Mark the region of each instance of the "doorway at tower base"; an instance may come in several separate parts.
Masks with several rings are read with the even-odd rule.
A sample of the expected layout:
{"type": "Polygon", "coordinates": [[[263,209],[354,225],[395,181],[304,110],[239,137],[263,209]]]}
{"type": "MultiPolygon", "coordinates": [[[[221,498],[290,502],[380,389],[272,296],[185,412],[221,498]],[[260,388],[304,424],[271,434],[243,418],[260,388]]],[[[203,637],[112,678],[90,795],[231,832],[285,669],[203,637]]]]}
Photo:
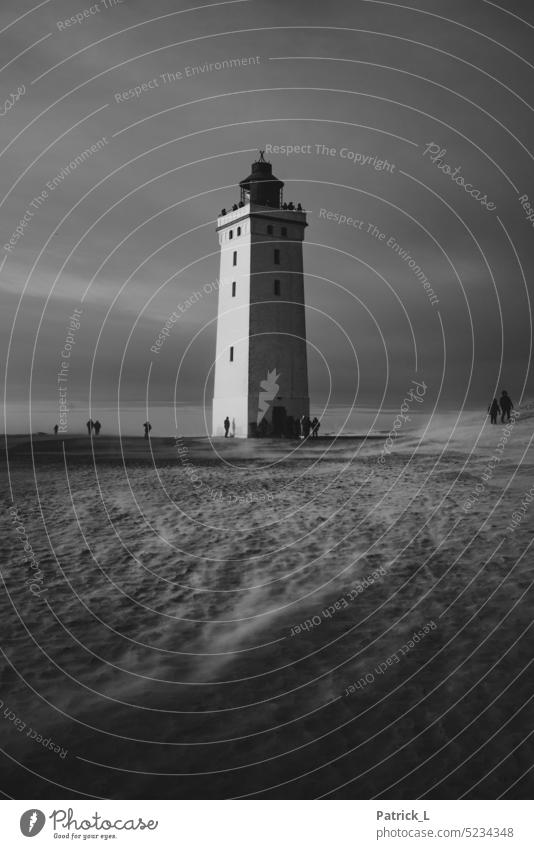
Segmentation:
{"type": "Polygon", "coordinates": [[[264,412],[259,406],[258,394],[249,397],[247,406],[242,396],[231,398],[213,398],[212,437],[225,437],[225,420],[229,420],[228,438],[242,438],[281,437],[297,438],[299,434],[299,422],[302,416],[309,416],[309,397],[291,398],[280,397],[264,412]]]}

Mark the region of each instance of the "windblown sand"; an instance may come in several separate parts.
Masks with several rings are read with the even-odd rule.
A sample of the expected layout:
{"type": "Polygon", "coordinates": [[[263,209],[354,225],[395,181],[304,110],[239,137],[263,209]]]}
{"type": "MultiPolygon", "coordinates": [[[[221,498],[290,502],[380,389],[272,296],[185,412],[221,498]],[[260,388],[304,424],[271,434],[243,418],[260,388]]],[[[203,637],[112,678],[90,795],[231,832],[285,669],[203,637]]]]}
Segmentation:
{"type": "Polygon", "coordinates": [[[173,439],[134,439],[71,437],[12,438],[9,442],[9,478],[13,494],[3,498],[2,571],[6,589],[2,599],[3,646],[0,740],[13,763],[8,783],[15,797],[40,798],[68,795],[127,798],[310,797],[524,797],[529,794],[530,748],[527,737],[532,725],[532,558],[533,504],[513,532],[505,530],[533,481],[532,418],[520,415],[489,478],[486,470],[504,430],[468,416],[456,427],[449,417],[425,432],[404,432],[381,464],[384,440],[323,438],[303,444],[291,441],[183,440],[180,457],[173,439]],[[8,510],[14,501],[43,574],[40,595],[27,589],[32,573],[8,510]],[[28,726],[69,751],[64,759],[26,735],[28,726]],[[23,730],[4,715],[6,707],[27,725],[23,730]],[[407,642],[430,621],[436,625],[416,641],[407,642]]]}

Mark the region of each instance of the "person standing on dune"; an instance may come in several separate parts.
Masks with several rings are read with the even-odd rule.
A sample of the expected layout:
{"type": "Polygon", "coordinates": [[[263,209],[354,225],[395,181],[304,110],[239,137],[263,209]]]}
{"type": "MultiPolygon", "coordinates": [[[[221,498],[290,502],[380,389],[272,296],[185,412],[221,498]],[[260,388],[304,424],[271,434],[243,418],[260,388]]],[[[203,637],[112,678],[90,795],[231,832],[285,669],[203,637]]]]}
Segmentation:
{"type": "Polygon", "coordinates": [[[514,406],[513,403],[506,390],[503,390],[500,400],[500,405],[502,413],[501,418],[501,423],[505,423],[505,418],[509,423],[510,419],[510,413],[514,406]]]}
{"type": "Polygon", "coordinates": [[[101,423],[97,420],[96,420],[93,425],[94,431],[95,431],[95,435],[98,436],[100,432],[101,427],[101,423]]]}
{"type": "Polygon", "coordinates": [[[146,421],[143,426],[144,428],[144,438],[148,440],[149,438],[149,434],[152,428],[150,422],[146,421]]]}
{"type": "Polygon", "coordinates": [[[489,414],[490,412],[491,424],[497,424],[497,417],[500,411],[499,403],[495,397],[488,409],[489,414]]]}
{"type": "Polygon", "coordinates": [[[86,424],[88,435],[91,436],[92,430],[94,426],[93,420],[91,419],[89,419],[86,424]]]}

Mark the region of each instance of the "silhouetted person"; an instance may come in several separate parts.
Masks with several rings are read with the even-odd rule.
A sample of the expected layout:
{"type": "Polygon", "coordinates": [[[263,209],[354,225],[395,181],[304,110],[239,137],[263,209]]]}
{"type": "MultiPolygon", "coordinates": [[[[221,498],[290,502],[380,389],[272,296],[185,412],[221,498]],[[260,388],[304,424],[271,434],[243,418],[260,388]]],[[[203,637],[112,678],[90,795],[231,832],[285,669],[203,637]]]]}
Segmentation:
{"type": "Polygon", "coordinates": [[[94,426],[93,420],[91,419],[89,419],[86,424],[88,434],[90,437],[94,426]]]}
{"type": "Polygon", "coordinates": [[[311,424],[310,420],[308,416],[303,415],[300,420],[301,438],[307,439],[309,437],[311,424]]]}
{"type": "Polygon", "coordinates": [[[54,434],[57,435],[59,428],[60,427],[56,424],[54,427],[54,434]]]}
{"type": "Polygon", "coordinates": [[[314,417],[314,418],[311,423],[312,437],[317,439],[318,435],[318,431],[320,427],[320,423],[317,417],[314,417]]]}
{"type": "Polygon", "coordinates": [[[497,424],[497,417],[500,412],[499,404],[496,398],[494,398],[488,410],[490,414],[491,420],[491,424],[497,424]]]}
{"type": "Polygon", "coordinates": [[[101,428],[101,423],[97,420],[96,420],[93,425],[94,431],[95,431],[95,435],[98,436],[100,432],[101,428]]]}
{"type": "Polygon", "coordinates": [[[510,413],[514,406],[512,401],[507,392],[503,389],[500,401],[500,405],[502,414],[501,417],[501,422],[505,424],[505,419],[510,422],[510,413]]]}
{"type": "Polygon", "coordinates": [[[229,430],[230,428],[230,420],[228,416],[227,416],[224,421],[225,438],[228,437],[229,430]]]}
{"type": "Polygon", "coordinates": [[[258,431],[260,438],[266,438],[269,434],[269,425],[268,420],[264,417],[259,424],[258,431]]]}
{"type": "Polygon", "coordinates": [[[149,434],[152,428],[152,427],[149,421],[145,422],[143,426],[144,428],[144,438],[148,440],[149,438],[149,434]]]}

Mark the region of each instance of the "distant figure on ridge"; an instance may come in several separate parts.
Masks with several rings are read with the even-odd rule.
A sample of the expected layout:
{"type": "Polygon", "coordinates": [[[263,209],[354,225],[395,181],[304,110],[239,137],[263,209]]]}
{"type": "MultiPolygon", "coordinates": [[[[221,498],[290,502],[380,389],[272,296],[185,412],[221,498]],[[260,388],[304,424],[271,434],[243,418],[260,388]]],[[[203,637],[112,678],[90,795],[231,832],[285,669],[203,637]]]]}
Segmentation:
{"type": "Polygon", "coordinates": [[[490,413],[491,420],[491,424],[497,424],[497,417],[500,412],[499,404],[496,398],[494,398],[491,404],[488,408],[488,412],[490,413]]]}
{"type": "Polygon", "coordinates": [[[501,417],[501,422],[505,424],[505,419],[510,422],[510,413],[514,406],[513,403],[506,390],[503,390],[500,400],[500,405],[502,414],[501,417]]]}
{"type": "Polygon", "coordinates": [[[144,438],[148,440],[149,438],[149,434],[152,428],[150,422],[146,421],[143,426],[144,428],[144,438]]]}
{"type": "Polygon", "coordinates": [[[320,427],[320,422],[317,417],[314,417],[314,418],[311,423],[312,437],[314,438],[318,438],[318,431],[320,427]]]}
{"type": "Polygon", "coordinates": [[[54,434],[57,435],[59,428],[60,427],[56,424],[54,427],[54,434]]]}
{"type": "Polygon", "coordinates": [[[100,432],[101,427],[101,423],[97,420],[93,423],[94,432],[95,430],[95,435],[98,436],[100,432]]]}
{"type": "Polygon", "coordinates": [[[91,419],[89,419],[86,424],[88,434],[90,437],[94,426],[93,420],[91,419]]]}
{"type": "Polygon", "coordinates": [[[228,437],[229,430],[230,428],[230,420],[228,416],[227,416],[224,421],[225,438],[228,437]]]}

